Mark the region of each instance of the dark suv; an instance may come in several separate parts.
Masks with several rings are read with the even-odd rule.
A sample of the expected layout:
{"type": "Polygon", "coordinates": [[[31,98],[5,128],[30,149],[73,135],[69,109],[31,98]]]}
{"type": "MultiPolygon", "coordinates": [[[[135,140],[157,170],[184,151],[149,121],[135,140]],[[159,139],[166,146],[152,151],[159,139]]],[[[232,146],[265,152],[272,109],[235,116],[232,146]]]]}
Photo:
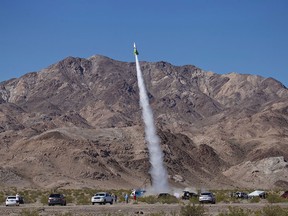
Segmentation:
{"type": "Polygon", "coordinates": [[[182,199],[187,200],[188,200],[193,197],[198,197],[198,194],[191,192],[187,191],[183,191],[182,199]]]}
{"type": "Polygon", "coordinates": [[[50,195],[48,199],[48,204],[49,206],[53,205],[57,205],[57,204],[59,205],[66,206],[66,200],[64,195],[62,194],[50,194],[50,195]]]}

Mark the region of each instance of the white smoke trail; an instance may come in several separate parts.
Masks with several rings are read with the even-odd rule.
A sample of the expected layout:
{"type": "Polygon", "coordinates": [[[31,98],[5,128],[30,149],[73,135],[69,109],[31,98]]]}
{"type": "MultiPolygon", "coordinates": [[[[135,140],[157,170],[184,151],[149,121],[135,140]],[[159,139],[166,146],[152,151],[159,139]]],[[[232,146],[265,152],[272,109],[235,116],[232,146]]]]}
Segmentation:
{"type": "Polygon", "coordinates": [[[153,113],[149,103],[148,97],[145,86],[143,77],[139,63],[137,54],[135,56],[138,82],[140,99],[140,105],[142,109],[142,116],[144,121],[145,127],[145,139],[148,144],[148,148],[150,157],[151,168],[150,172],[152,179],[152,189],[154,193],[158,193],[169,192],[168,179],[167,171],[163,164],[163,154],[160,145],[160,139],[156,133],[156,129],[154,123],[153,113]]]}

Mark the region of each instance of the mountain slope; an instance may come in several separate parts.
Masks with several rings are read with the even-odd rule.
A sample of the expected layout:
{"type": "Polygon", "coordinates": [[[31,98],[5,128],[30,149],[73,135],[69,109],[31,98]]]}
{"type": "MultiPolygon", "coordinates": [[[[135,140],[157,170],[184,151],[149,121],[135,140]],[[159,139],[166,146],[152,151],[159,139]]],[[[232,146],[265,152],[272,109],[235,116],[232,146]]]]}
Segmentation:
{"type": "MultiPolygon", "coordinates": [[[[150,184],[149,169],[149,156],[144,137],[144,132],[139,101],[135,63],[119,62],[103,56],[94,56],[88,59],[69,57],[38,72],[29,73],[19,78],[0,83],[0,153],[2,159],[0,163],[0,179],[3,186],[11,185],[33,187],[86,187],[131,188],[150,184]]],[[[212,188],[219,187],[255,187],[255,181],[260,188],[282,187],[287,185],[288,167],[287,161],[288,155],[288,89],[275,79],[251,75],[242,75],[234,73],[222,75],[204,71],[192,65],[174,66],[166,62],[140,62],[141,67],[146,84],[164,154],[164,161],[167,168],[171,185],[177,185],[212,188]],[[261,172],[263,162],[266,170],[261,172]],[[251,177],[258,180],[248,182],[251,177]],[[275,169],[275,163],[282,164],[275,169]],[[242,173],[240,178],[236,171],[242,173]]]]}

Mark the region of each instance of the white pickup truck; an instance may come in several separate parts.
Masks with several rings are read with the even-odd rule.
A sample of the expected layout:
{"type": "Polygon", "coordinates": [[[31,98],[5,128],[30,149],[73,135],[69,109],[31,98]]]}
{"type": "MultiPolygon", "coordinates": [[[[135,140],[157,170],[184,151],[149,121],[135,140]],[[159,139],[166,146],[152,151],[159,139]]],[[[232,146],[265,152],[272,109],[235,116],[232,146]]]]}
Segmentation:
{"type": "Polygon", "coordinates": [[[109,203],[112,205],[114,200],[113,199],[113,198],[109,193],[105,192],[99,192],[95,194],[91,199],[91,202],[93,206],[96,203],[102,204],[106,205],[104,204],[109,203]]]}

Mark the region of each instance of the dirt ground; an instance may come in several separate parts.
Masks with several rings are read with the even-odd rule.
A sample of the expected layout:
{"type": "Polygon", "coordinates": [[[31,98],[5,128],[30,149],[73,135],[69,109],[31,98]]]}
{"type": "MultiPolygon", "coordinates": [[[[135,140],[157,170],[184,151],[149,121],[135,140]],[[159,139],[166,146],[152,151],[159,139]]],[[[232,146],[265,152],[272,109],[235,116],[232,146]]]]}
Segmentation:
{"type": "MultiPolygon", "coordinates": [[[[0,206],[0,215],[7,216],[15,216],[19,215],[25,211],[29,211],[31,212],[36,211],[42,216],[58,216],[62,215],[85,216],[101,215],[105,216],[112,215],[126,216],[141,215],[148,215],[152,213],[165,213],[165,215],[179,215],[180,210],[183,205],[177,204],[147,204],[141,203],[135,204],[131,203],[127,204],[121,203],[117,203],[112,205],[78,205],[56,206],[46,206],[33,204],[26,204],[18,206],[13,206],[7,207],[3,205],[0,206]]],[[[219,213],[227,210],[229,206],[236,206],[249,209],[255,210],[260,209],[268,205],[276,205],[280,206],[284,208],[288,208],[288,203],[267,204],[265,203],[251,203],[247,204],[239,203],[228,204],[220,203],[215,205],[208,204],[204,205],[205,209],[209,216],[215,216],[219,213]]]]}

